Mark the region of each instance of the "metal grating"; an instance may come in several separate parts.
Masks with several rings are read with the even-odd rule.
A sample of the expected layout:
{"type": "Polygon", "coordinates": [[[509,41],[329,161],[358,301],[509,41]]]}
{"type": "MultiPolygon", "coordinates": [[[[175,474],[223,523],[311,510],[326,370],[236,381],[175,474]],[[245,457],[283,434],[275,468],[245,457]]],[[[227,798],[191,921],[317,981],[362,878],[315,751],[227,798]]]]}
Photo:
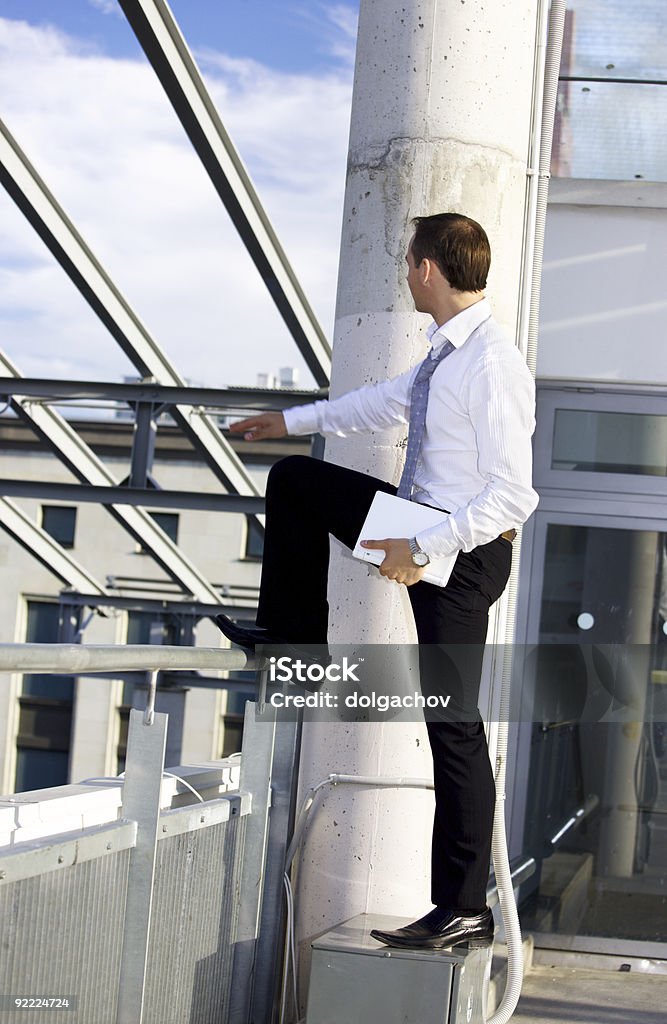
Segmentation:
{"type": "MultiPolygon", "coordinates": [[[[128,868],[131,850],[124,851],[5,885],[0,890],[0,991],[4,996],[75,997],[76,1009],[67,1011],[49,1010],[49,1017],[70,1024],[114,1024],[116,1017],[117,989],[121,958],[128,868]]],[[[2,1015],[2,1024],[24,1024],[30,1012],[5,1009],[2,1015]]]]}
{"type": "Polygon", "coordinates": [[[145,1021],[163,1024],[201,1024],[224,1023],[228,1018],[232,968],[239,897],[238,890],[239,867],[243,854],[246,819],[234,816],[230,820],[207,828],[162,839],[158,844],[145,999],[145,1021]]]}

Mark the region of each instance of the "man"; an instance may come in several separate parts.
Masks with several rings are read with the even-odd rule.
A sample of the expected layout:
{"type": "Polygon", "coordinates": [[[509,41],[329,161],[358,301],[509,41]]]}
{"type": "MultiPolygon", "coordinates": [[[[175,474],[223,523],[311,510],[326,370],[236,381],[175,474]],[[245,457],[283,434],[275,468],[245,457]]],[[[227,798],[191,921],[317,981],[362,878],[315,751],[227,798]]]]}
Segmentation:
{"type": "MultiPolygon", "coordinates": [[[[484,292],[490,261],[489,240],[480,225],[464,215],[448,213],[416,218],[407,254],[407,281],[417,311],[431,314],[431,351],[424,363],[389,381],[361,388],[337,399],[251,417],[233,425],[231,430],[253,440],[316,432],[340,436],[409,422],[408,450],[398,494],[449,512],[447,520],[412,537],[367,540],[366,546],[385,551],[380,574],[408,587],[419,643],[422,690],[446,683],[451,700],[446,717],[426,722],[433,756],[436,805],[432,849],[432,911],[404,929],[371,933],[386,945],[440,949],[460,942],[487,943],[493,938],[493,918],[486,905],[495,791],[484,731],[477,704],[489,607],[501,594],[509,577],[514,530],[533,512],[538,499],[531,485],[531,436],[534,429],[534,383],[522,357],[493,320],[484,292]],[[444,589],[421,580],[430,559],[458,552],[453,574],[444,589]]],[[[330,532],[352,549],[376,491],[398,492],[393,484],[325,462],[295,455],[274,465],[267,484],[265,549],[256,629],[244,630],[221,615],[216,622],[236,643],[326,644],[328,611],[326,595],[330,532]]]]}

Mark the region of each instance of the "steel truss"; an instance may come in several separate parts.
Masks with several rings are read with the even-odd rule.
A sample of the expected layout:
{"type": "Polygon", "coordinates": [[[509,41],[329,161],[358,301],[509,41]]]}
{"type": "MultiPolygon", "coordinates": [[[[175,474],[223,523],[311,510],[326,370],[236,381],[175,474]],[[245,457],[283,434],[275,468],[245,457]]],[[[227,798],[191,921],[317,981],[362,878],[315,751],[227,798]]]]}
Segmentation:
{"type": "Polygon", "coordinates": [[[70,588],[79,591],[91,591],[97,595],[107,595],[107,590],[56,541],[19,508],[6,498],[0,498],[0,526],[49,570],[70,588]]]}
{"type": "Polygon", "coordinates": [[[125,402],[137,411],[132,450],[132,470],[127,484],[101,486],[4,478],[0,478],[0,493],[9,496],[108,504],[116,503],[157,508],[211,510],[255,515],[264,511],[264,497],[257,496],[164,490],[157,485],[145,486],[151,479],[157,412],[170,411],[175,404],[198,404],[219,415],[220,408],[233,410],[259,408],[276,409],[306,402],[327,395],[325,390],[314,392],[283,390],[273,395],[272,390],[255,392],[251,389],[217,389],[165,387],[153,384],[126,384],[55,381],[47,379],[0,379],[0,398],[10,403],[19,393],[25,406],[27,399],[40,399],[38,406],[47,408],[52,405],[79,400],[93,400],[105,402],[125,402]]]}
{"type": "MultiPolygon", "coordinates": [[[[30,163],[4,124],[0,121],[0,180],[12,198],[118,344],[144,377],[150,377],[160,384],[184,388],[186,382],[179,374],[124,298],[30,163]]],[[[209,416],[192,407],[176,405],[172,411],[175,419],[227,489],[240,494],[258,494],[257,489],[241,462],[209,416]]]]}
{"type": "MultiPolygon", "coordinates": [[[[318,384],[326,385],[330,368],[330,348],[281,247],[250,180],[204,86],[203,81],[167,5],[160,0],[121,0],[121,5],[191,141],[318,384]]],[[[112,336],[144,377],[173,389],[171,414],[230,494],[255,499],[260,497],[253,481],[212,418],[199,406],[188,405],[185,383],[110,278],[29,161],[5,125],[0,120],[0,181],[112,336]]],[[[219,595],[201,572],[186,558],[139,504],[149,483],[156,427],[154,398],[138,399],[137,422],[140,428],[133,452],[130,479],[133,493],[131,502],[96,455],[56,411],[35,403],[18,388],[11,390],[10,404],[86,487],[74,500],[109,500],[108,510],[186,592],[201,601],[218,603],[219,595]]],[[[63,579],[63,571],[75,576],[80,568],[52,538],[46,547],[40,534],[18,529],[10,502],[4,515],[23,536],[22,543],[63,579]]],[[[20,380],[20,372],[0,352],[0,375],[20,380]]],[[[7,482],[14,494],[23,493],[20,481],[7,482]]],[[[163,505],[155,496],[151,489],[150,504],[163,505]]],[[[251,503],[251,514],[257,513],[257,504],[251,503]]]]}
{"type": "Polygon", "coordinates": [[[162,0],[119,0],[119,4],[134,32],[238,232],[266,285],[282,317],[318,384],[327,386],[331,367],[331,349],[281,246],[238,153],[224,127],[193,58],[167,4],[162,0]]]}
{"type": "MultiPolygon", "coordinates": [[[[77,433],[58,412],[47,407],[31,404],[29,400],[15,396],[12,401],[13,409],[23,418],[79,480],[94,486],[118,486],[119,482],[77,433]]],[[[184,591],[202,601],[219,602],[219,595],[215,589],[158,525],[145,509],[121,504],[110,504],[108,509],[121,525],[139,542],[143,545],[168,574],[180,584],[184,591]]],[[[20,377],[17,370],[4,354],[0,352],[0,373],[20,377]]]]}

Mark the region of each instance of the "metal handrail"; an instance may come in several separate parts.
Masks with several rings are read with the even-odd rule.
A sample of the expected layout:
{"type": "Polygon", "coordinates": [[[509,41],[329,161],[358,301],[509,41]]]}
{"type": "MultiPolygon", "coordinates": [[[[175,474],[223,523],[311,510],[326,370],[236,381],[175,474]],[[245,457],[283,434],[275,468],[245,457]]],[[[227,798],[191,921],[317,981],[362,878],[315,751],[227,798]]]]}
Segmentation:
{"type": "Polygon", "coordinates": [[[237,648],[216,648],[157,645],[82,645],[35,643],[0,644],[0,672],[12,672],[70,674],[133,670],[153,672],[164,670],[240,670],[258,667],[258,660],[237,648]]]}

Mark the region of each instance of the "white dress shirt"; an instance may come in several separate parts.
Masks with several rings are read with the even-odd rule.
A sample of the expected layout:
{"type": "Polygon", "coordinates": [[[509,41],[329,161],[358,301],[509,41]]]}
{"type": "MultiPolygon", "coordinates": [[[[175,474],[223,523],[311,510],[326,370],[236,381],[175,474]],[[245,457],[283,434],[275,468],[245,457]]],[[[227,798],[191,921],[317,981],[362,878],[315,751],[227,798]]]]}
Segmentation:
{"type": "MultiPolygon", "coordinates": [[[[432,324],[428,332],[434,356],[448,339],[456,349],[441,361],[431,378],[424,436],[411,499],[450,511],[447,521],[417,534],[418,545],[433,559],[460,550],[467,551],[496,539],[500,534],[523,523],[536,508],[538,497],[531,484],[532,468],[531,437],[535,427],[535,384],[522,356],[493,319],[488,301],[484,298],[440,326],[432,324]]],[[[403,374],[385,382],[365,386],[332,400],[293,407],[284,411],[287,434],[315,433],[344,437],[357,432],[378,430],[398,424],[408,424],[411,389],[419,364],[403,374]]]]}

